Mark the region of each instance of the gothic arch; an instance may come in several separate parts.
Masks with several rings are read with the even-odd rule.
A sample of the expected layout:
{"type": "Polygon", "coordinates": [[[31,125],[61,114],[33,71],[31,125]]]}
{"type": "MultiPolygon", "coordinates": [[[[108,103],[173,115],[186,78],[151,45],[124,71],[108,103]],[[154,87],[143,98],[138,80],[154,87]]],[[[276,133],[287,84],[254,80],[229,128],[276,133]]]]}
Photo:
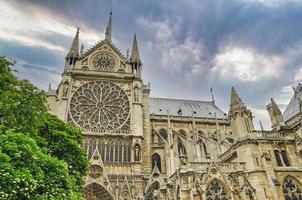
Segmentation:
{"type": "Polygon", "coordinates": [[[186,131],[185,131],[182,129],[180,129],[179,132],[179,137],[183,138],[181,139],[186,139],[187,138],[187,134],[186,131]]]}
{"type": "Polygon", "coordinates": [[[178,152],[179,156],[183,156],[187,155],[187,153],[185,145],[182,140],[182,139],[178,137],[178,142],[177,140],[178,144],[177,142],[178,152]]]}
{"type": "Polygon", "coordinates": [[[212,179],[207,186],[206,193],[206,200],[231,200],[230,195],[230,193],[227,187],[221,181],[217,179],[212,179]]]}
{"type": "Polygon", "coordinates": [[[112,195],[105,187],[100,184],[94,182],[94,183],[89,184],[84,187],[84,198],[87,200],[114,200],[113,196],[112,195]]]}
{"type": "Polygon", "coordinates": [[[301,200],[302,198],[302,188],[300,182],[295,179],[295,178],[291,176],[286,176],[283,182],[283,189],[284,199],[287,200],[301,200]]]}
{"type": "Polygon", "coordinates": [[[159,190],[160,188],[160,182],[156,180],[157,181],[155,181],[147,188],[146,193],[145,200],[154,200],[154,192],[155,190],[159,190]]]}
{"type": "Polygon", "coordinates": [[[159,130],[159,134],[164,140],[168,140],[168,133],[166,129],[161,129],[159,130]]]}
{"type": "Polygon", "coordinates": [[[157,166],[160,172],[161,170],[161,158],[159,154],[158,153],[154,153],[152,156],[152,168],[153,170],[155,166],[157,166]]]}

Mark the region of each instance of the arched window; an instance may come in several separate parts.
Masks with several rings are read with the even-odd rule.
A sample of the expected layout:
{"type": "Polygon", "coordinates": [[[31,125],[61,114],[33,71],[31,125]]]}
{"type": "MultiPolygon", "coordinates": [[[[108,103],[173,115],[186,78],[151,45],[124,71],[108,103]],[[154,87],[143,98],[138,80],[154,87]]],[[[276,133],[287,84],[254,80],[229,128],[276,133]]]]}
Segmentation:
{"type": "Polygon", "coordinates": [[[141,159],[141,148],[139,144],[136,144],[134,147],[134,161],[140,161],[141,159]]]}
{"type": "Polygon", "coordinates": [[[225,189],[219,181],[215,180],[210,182],[207,188],[206,194],[207,200],[229,200],[230,198],[225,189]]]}
{"type": "Polygon", "coordinates": [[[106,200],[113,200],[113,195],[104,187],[96,183],[92,183],[88,185],[84,188],[84,198],[87,200],[99,199],[106,200]]]}
{"type": "Polygon", "coordinates": [[[286,166],[290,166],[289,160],[287,156],[287,152],[284,150],[281,151],[281,156],[285,165],[286,166]]]}
{"type": "Polygon", "coordinates": [[[283,166],[279,151],[278,150],[274,150],[274,153],[276,160],[278,166],[283,166]]]}
{"type": "Polygon", "coordinates": [[[184,144],[183,144],[181,139],[179,137],[178,139],[178,150],[179,156],[182,156],[187,155],[187,154],[184,144]]]}
{"type": "Polygon", "coordinates": [[[300,186],[297,181],[290,177],[286,177],[284,180],[283,187],[284,199],[287,200],[301,200],[302,198],[302,190],[300,186]]]}
{"type": "Polygon", "coordinates": [[[168,135],[166,130],[162,129],[162,131],[161,129],[159,133],[162,138],[166,140],[168,139],[168,135]]]}
{"type": "Polygon", "coordinates": [[[281,150],[281,152],[278,150],[274,150],[274,152],[277,164],[280,167],[286,167],[290,166],[290,164],[289,160],[287,156],[287,152],[285,150],[281,150]]]}
{"type": "Polygon", "coordinates": [[[161,170],[161,160],[160,156],[156,153],[152,155],[152,168],[153,170],[155,166],[157,166],[160,172],[161,170]]]}

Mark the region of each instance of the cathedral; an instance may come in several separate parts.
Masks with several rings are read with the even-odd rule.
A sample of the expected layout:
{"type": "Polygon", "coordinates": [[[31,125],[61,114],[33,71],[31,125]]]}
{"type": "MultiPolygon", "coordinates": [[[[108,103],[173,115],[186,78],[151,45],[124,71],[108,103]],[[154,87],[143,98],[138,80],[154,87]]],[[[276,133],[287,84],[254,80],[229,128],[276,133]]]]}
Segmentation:
{"type": "Polygon", "coordinates": [[[65,60],[64,70],[60,84],[54,89],[48,88],[47,97],[50,111],[61,119],[79,128],[84,134],[82,146],[87,154],[90,163],[83,187],[84,199],[89,200],[265,200],[302,200],[302,142],[301,113],[302,84],[295,87],[293,96],[283,115],[274,99],[266,106],[272,125],[272,130],[254,130],[252,111],[247,108],[235,89],[231,87],[229,113],[221,110],[213,100],[207,101],[150,97],[150,84],[145,84],[142,79],[143,62],[140,58],[138,41],[134,34],[131,53],[122,53],[114,44],[112,37],[111,13],[104,39],[85,51],[83,47],[79,47],[79,28],[77,31],[65,60]]]}

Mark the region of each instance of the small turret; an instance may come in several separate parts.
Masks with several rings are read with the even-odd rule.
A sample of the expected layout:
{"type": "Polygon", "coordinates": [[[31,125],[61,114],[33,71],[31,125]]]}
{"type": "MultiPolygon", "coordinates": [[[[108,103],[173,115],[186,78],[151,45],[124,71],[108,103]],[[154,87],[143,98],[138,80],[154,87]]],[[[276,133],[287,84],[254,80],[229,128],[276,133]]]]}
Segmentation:
{"type": "Polygon", "coordinates": [[[234,88],[235,87],[232,87],[231,96],[231,101],[229,114],[229,118],[231,125],[232,131],[238,136],[244,136],[254,130],[254,126],[252,120],[252,112],[248,109],[246,107],[239,96],[234,88]]]}
{"type": "Polygon", "coordinates": [[[79,28],[78,28],[75,36],[73,40],[72,44],[68,53],[65,59],[65,63],[64,72],[65,72],[75,64],[79,57],[79,28]]]}
{"type": "Polygon", "coordinates": [[[138,44],[136,36],[136,34],[134,34],[134,37],[133,42],[131,55],[129,59],[130,64],[132,65],[132,69],[134,73],[135,74],[139,76],[141,76],[141,69],[142,63],[140,59],[138,44]]]}
{"type": "Polygon", "coordinates": [[[284,126],[285,126],[284,120],[281,112],[277,104],[274,100],[275,99],[271,98],[271,104],[270,102],[267,106],[267,110],[269,114],[270,119],[272,124],[272,129],[277,130],[284,126]]]}

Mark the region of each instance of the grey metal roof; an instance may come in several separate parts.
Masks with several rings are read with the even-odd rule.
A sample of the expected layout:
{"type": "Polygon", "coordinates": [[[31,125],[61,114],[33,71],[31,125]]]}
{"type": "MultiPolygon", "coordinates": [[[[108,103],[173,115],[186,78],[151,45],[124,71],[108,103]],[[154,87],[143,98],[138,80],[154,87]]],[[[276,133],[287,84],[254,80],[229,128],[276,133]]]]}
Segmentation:
{"type": "Polygon", "coordinates": [[[161,115],[167,115],[167,110],[169,110],[169,114],[175,116],[192,116],[192,112],[196,111],[195,112],[194,116],[196,117],[205,118],[215,118],[215,114],[216,112],[216,117],[220,119],[227,119],[227,114],[224,113],[221,109],[216,106],[214,102],[210,101],[187,100],[179,99],[157,98],[151,97],[149,98],[150,110],[150,114],[161,115]],[[181,110],[181,115],[179,111],[179,110],[181,110]]]}
{"type": "Polygon", "coordinates": [[[300,105],[299,107],[300,102],[302,99],[302,85],[299,84],[295,89],[294,87],[294,95],[291,100],[289,104],[287,106],[283,114],[283,119],[284,117],[285,122],[289,120],[293,117],[300,113],[300,109],[300,105]]]}

